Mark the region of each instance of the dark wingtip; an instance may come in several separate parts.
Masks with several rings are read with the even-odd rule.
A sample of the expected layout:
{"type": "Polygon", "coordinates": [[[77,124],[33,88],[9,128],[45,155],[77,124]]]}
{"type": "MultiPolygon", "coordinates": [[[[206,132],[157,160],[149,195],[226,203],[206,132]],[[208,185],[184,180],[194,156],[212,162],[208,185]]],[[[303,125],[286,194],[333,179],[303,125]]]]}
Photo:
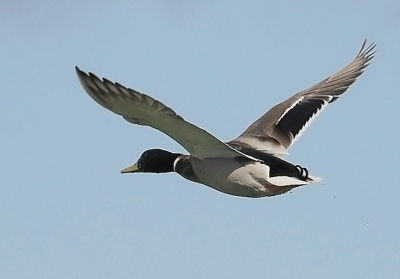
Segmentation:
{"type": "Polygon", "coordinates": [[[84,72],[80,70],[78,66],[75,66],[75,70],[77,75],[79,76],[77,77],[80,77],[86,74],[84,72]]]}

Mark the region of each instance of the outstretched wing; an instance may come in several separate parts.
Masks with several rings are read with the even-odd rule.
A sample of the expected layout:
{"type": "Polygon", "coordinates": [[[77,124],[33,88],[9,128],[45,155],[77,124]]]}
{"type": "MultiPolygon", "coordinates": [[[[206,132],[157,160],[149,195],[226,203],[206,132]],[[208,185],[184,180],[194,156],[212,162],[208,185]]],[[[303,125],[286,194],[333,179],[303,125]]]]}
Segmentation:
{"type": "Polygon", "coordinates": [[[118,83],[113,83],[106,79],[101,80],[91,73],[87,74],[76,67],[76,72],[83,87],[88,94],[98,103],[104,107],[122,116],[131,123],[153,127],[164,133],[176,141],[181,145],[192,155],[201,159],[211,157],[228,157],[247,156],[224,143],[206,131],[186,121],[167,106],[149,96],[123,86],[118,83]]]}
{"type": "Polygon", "coordinates": [[[278,155],[283,155],[301,135],[318,115],[328,104],[333,102],[353,84],[358,76],[362,74],[365,67],[369,66],[369,62],[373,57],[374,53],[375,44],[371,44],[366,49],[366,40],[365,40],[356,58],[342,70],[309,88],[296,94],[285,101],[275,106],[247,128],[238,138],[228,143],[229,144],[240,150],[240,146],[245,146],[254,148],[267,153],[278,155]]]}

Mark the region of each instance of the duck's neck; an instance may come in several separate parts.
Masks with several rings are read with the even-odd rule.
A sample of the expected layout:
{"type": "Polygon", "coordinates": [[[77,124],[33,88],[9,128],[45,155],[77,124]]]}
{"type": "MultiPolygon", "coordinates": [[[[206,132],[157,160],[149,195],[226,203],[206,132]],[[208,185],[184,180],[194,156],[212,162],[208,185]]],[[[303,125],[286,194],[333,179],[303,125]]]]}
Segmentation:
{"type": "Polygon", "coordinates": [[[159,172],[162,173],[174,172],[175,170],[176,163],[179,161],[179,157],[183,154],[175,153],[170,153],[160,159],[161,167],[159,172]]]}

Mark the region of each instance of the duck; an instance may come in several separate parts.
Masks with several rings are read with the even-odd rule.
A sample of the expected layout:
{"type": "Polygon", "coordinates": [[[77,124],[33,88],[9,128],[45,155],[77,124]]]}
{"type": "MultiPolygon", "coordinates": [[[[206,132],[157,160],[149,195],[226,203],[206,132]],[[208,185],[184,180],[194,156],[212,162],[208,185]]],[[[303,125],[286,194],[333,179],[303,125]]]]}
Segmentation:
{"type": "Polygon", "coordinates": [[[76,73],[83,88],[94,101],[109,110],[121,116],[130,123],[151,127],[160,131],[179,143],[190,154],[183,154],[160,149],[151,149],[144,151],[136,163],[122,170],[121,173],[162,173],[175,172],[187,180],[205,185],[223,193],[241,197],[256,198],[274,196],[286,193],[297,187],[319,182],[323,179],[309,174],[307,168],[282,159],[289,149],[323,110],[330,104],[336,101],[362,73],[374,56],[376,43],[368,44],[366,39],[356,57],[344,68],[318,83],[294,95],[273,107],[252,124],[236,138],[228,142],[224,142],[205,130],[187,121],[172,109],[161,102],[147,95],[126,87],[117,82],[112,82],[105,78],[100,79],[91,72],[85,73],[76,66],[76,73]]]}

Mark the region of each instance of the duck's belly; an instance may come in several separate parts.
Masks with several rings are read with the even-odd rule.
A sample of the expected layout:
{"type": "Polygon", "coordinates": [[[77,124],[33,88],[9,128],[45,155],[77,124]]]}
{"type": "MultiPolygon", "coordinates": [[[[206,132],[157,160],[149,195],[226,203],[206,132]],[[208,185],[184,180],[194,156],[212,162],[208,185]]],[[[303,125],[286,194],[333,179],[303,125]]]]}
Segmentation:
{"type": "Polygon", "coordinates": [[[219,191],[236,196],[253,197],[262,197],[271,195],[265,186],[269,173],[269,168],[267,165],[256,162],[245,160],[237,160],[230,158],[209,158],[201,160],[196,158],[192,158],[191,162],[194,171],[202,183],[219,191]]]}

